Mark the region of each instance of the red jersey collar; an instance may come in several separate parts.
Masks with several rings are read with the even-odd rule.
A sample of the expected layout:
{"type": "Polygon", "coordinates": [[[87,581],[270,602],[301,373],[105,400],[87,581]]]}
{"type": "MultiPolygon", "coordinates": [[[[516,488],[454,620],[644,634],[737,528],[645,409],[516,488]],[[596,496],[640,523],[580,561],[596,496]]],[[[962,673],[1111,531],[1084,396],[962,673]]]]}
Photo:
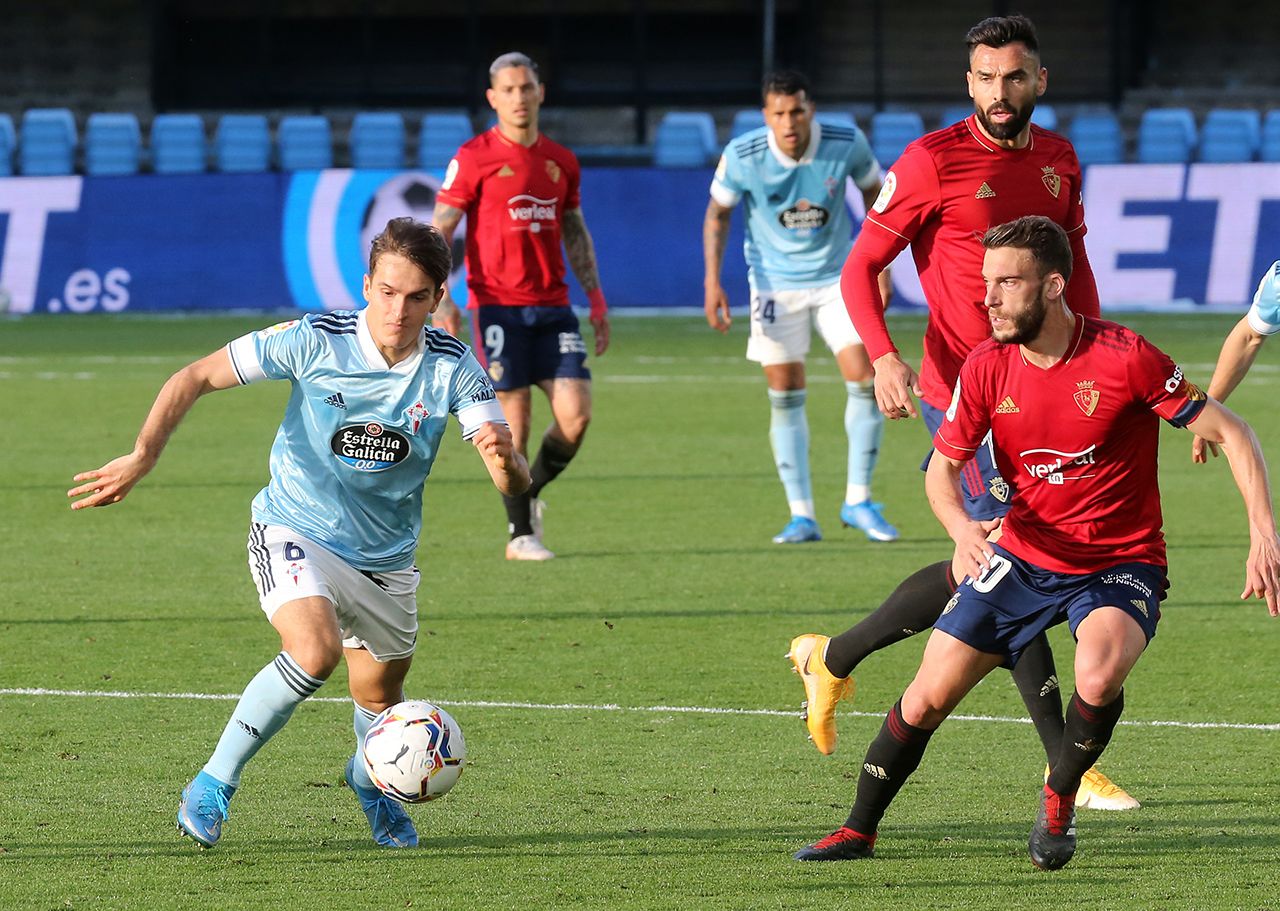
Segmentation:
{"type": "Polygon", "coordinates": [[[1072,312],[1076,322],[1072,340],[1063,356],[1059,361],[1047,368],[1042,368],[1028,361],[1020,344],[1018,348],[1018,352],[1024,366],[1031,367],[1049,373],[1070,362],[1079,349],[1083,335],[1086,317],[1080,314],[1072,312]]]}

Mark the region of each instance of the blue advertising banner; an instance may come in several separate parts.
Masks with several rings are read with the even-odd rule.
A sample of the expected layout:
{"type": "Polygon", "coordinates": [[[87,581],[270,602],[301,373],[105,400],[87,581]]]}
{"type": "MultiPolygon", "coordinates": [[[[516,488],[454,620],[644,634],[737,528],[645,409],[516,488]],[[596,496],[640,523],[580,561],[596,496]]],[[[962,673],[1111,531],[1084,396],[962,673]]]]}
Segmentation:
{"type": "MultiPolygon", "coordinates": [[[[358,306],[369,241],[389,218],[405,214],[429,220],[441,176],[430,172],[336,170],[238,175],[99,177],[21,177],[0,179],[0,308],[17,314],[226,309],[342,309],[358,306]]],[[[1088,232],[1086,243],[1104,307],[1166,307],[1173,304],[1243,309],[1259,276],[1280,252],[1280,164],[1117,165],[1092,167],[1086,172],[1084,195],[1088,232]]],[[[599,169],[583,172],[583,208],[595,242],[604,290],[613,307],[700,307],[702,302],[702,230],[711,170],[599,169]]],[[[740,220],[736,217],[722,276],[734,308],[745,307],[747,293],[740,220]]],[[[894,266],[894,305],[924,306],[908,249],[894,266]]],[[[455,296],[465,297],[461,272],[464,223],[456,240],[455,296]]],[[[858,223],[862,216],[860,195],[854,190],[846,197],[858,223]]],[[[573,281],[575,303],[586,303],[573,281]]]]}

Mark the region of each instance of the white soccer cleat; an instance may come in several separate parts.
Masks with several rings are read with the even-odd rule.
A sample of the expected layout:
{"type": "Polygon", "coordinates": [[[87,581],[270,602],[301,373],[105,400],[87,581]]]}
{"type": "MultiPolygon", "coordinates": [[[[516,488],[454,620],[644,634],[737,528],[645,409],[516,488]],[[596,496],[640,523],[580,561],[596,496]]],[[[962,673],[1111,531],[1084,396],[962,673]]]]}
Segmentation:
{"type": "Polygon", "coordinates": [[[537,536],[532,534],[519,536],[510,540],[506,547],[506,559],[522,561],[546,561],[554,558],[555,554],[548,549],[537,536]]]}

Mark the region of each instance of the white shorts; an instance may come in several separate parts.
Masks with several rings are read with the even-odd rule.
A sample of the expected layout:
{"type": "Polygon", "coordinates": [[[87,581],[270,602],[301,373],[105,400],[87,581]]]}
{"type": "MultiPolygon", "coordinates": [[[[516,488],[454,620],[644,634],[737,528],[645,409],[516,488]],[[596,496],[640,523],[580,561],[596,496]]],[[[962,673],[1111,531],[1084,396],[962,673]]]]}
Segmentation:
{"type": "Polygon", "coordinates": [[[263,610],[269,621],[283,604],[303,598],[321,596],[334,604],[345,648],[365,648],[379,662],[408,657],[414,652],[418,627],[416,597],[420,574],[416,567],[388,572],[361,571],[326,549],[285,527],[252,522],[248,539],[248,564],[263,610]]]}
{"type": "Polygon", "coordinates": [[[766,366],[803,361],[810,347],[810,316],[830,350],[834,353],[861,342],[844,305],[839,282],[821,287],[771,291],[752,291],[750,319],[750,335],[747,348],[747,358],[766,366]]]}

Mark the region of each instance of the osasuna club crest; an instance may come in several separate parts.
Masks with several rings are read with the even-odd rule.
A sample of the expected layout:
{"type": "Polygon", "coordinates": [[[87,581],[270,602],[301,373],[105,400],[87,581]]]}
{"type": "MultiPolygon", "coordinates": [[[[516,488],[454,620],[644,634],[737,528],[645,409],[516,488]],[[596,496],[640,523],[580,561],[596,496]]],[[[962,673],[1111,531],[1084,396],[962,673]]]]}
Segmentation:
{"type": "Polygon", "coordinates": [[[1008,483],[999,475],[995,475],[989,483],[989,491],[992,496],[1001,503],[1007,503],[1010,495],[1010,489],[1008,483]]]}
{"type": "Polygon", "coordinates": [[[1078,388],[1072,398],[1086,416],[1092,416],[1100,400],[1100,392],[1093,388],[1095,381],[1091,380],[1084,380],[1077,384],[1078,388]]]}
{"type": "Polygon", "coordinates": [[[1056,174],[1054,166],[1047,166],[1042,169],[1042,182],[1055,199],[1059,196],[1061,185],[1061,177],[1056,174]]]}

